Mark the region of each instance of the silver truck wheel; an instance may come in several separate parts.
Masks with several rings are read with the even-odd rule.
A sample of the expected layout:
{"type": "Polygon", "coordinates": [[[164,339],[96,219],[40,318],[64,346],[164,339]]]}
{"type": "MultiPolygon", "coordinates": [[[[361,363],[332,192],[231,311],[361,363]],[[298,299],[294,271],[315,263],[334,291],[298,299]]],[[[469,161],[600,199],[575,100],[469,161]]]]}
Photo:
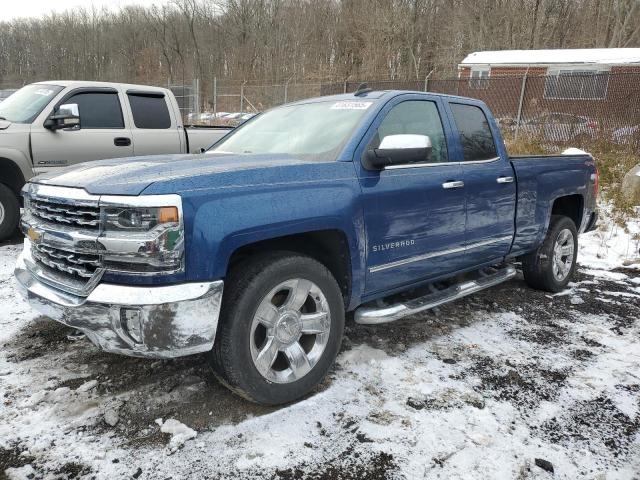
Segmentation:
{"type": "Polygon", "coordinates": [[[296,278],[281,283],[270,291],[262,300],[252,321],[250,340],[251,353],[254,364],[261,375],[270,381],[278,383],[289,383],[301,379],[317,364],[325,349],[329,336],[331,321],[327,298],[316,284],[308,280],[296,278]]]}
{"type": "Polygon", "coordinates": [[[578,240],[578,233],[573,220],[565,216],[553,215],[544,241],[534,252],[522,257],[522,268],[525,280],[531,287],[555,293],[564,289],[571,279],[576,268],[578,240]]]}
{"type": "Polygon", "coordinates": [[[568,229],[563,229],[559,234],[555,242],[553,254],[552,269],[554,277],[558,282],[563,282],[567,277],[571,271],[574,255],[574,237],[572,232],[568,229]]]}
{"type": "Polygon", "coordinates": [[[309,393],[320,383],[332,366],[340,348],[345,316],[343,292],[332,274],[327,267],[311,257],[296,252],[277,251],[254,255],[234,265],[225,279],[224,293],[214,348],[210,357],[214,373],[222,383],[249,400],[260,404],[273,405],[291,402],[309,393]]]}

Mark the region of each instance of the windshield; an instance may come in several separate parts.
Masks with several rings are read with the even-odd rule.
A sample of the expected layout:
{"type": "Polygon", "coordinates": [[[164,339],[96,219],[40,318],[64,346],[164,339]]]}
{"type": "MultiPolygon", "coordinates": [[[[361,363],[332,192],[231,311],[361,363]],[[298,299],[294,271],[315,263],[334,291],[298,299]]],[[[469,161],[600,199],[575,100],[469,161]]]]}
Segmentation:
{"type": "Polygon", "coordinates": [[[284,106],[266,112],[252,120],[234,132],[210,149],[208,153],[259,154],[289,154],[299,156],[316,156],[325,159],[329,155],[336,155],[373,102],[369,101],[327,101],[304,104],[284,106]]]}
{"type": "Polygon", "coordinates": [[[34,120],[46,106],[64,87],[53,85],[33,84],[24,87],[14,93],[4,100],[0,105],[0,117],[14,123],[23,123],[27,124],[33,122],[34,120]]]}

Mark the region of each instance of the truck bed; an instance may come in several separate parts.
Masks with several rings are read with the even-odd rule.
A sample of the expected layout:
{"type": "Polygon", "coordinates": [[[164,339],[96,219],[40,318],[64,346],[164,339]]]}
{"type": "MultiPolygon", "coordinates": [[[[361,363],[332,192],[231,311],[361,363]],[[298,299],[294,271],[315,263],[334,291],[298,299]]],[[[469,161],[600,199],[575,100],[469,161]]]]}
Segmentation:
{"type": "Polygon", "coordinates": [[[201,149],[207,149],[219,140],[233,129],[229,127],[207,126],[201,126],[185,125],[184,129],[187,142],[187,151],[190,153],[200,153],[201,149]]]}
{"type": "Polygon", "coordinates": [[[580,202],[584,213],[575,226],[580,230],[584,220],[595,210],[595,189],[586,187],[593,184],[591,177],[596,172],[593,158],[588,154],[574,154],[572,155],[526,155],[510,156],[510,161],[517,179],[517,204],[515,224],[515,236],[511,255],[516,256],[533,250],[543,241],[556,198],[573,195],[576,202],[580,202]]]}

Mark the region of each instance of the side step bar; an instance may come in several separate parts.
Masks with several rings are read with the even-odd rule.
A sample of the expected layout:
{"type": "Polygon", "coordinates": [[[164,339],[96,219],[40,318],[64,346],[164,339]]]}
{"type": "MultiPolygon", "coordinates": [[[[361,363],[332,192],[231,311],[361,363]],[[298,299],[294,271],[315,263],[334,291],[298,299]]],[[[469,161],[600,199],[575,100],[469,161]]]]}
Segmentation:
{"type": "Polygon", "coordinates": [[[355,323],[369,325],[386,323],[394,321],[409,315],[415,314],[455,300],[501,283],[510,279],[516,275],[516,270],[513,266],[509,265],[488,274],[481,271],[479,278],[454,285],[405,302],[378,308],[367,306],[359,307],[355,312],[355,323]]]}

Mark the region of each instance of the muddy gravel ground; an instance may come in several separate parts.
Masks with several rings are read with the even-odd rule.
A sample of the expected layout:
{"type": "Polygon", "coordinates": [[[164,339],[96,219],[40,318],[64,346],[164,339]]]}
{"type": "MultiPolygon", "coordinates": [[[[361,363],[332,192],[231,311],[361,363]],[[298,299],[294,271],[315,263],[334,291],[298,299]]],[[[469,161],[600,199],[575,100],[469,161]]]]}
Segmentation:
{"type": "Polygon", "coordinates": [[[622,268],[594,275],[579,271],[569,291],[555,296],[528,288],[521,277],[433,311],[383,326],[359,326],[349,318],[338,363],[324,383],[304,401],[278,408],[260,407],[235,396],[217,382],[209,369],[207,354],[166,361],[136,359],[103,353],[83,337],[73,337],[71,329],[32,313],[17,300],[11,278],[1,278],[2,303],[13,302],[5,313],[16,331],[0,344],[0,478],[234,478],[311,479],[462,478],[640,478],[640,270],[622,268]],[[175,419],[197,432],[197,437],[169,445],[170,435],[162,432],[156,419],[175,419]]]}

